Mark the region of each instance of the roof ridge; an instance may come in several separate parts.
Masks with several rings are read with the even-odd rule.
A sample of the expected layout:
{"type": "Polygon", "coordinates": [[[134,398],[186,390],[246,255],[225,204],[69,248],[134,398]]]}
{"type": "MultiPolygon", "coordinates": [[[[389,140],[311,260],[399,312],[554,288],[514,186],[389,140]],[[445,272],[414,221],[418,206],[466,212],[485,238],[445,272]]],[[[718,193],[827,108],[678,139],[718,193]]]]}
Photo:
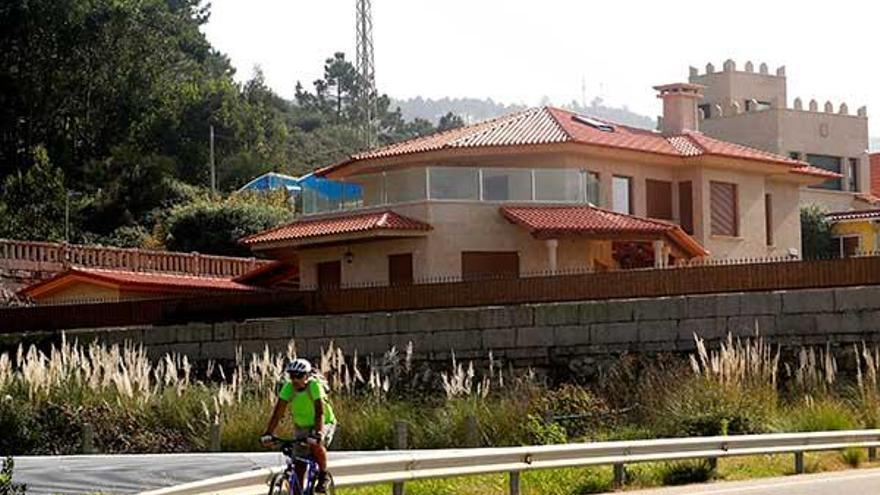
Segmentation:
{"type": "MultiPolygon", "coordinates": [[[[441,148],[454,147],[464,140],[472,140],[479,136],[492,132],[496,130],[516,123],[525,118],[528,118],[542,110],[542,107],[530,107],[513,113],[499,116],[472,126],[473,128],[472,132],[466,133],[442,145],[441,148]]],[[[460,130],[467,128],[458,128],[460,130]]]]}
{"type": "Polygon", "coordinates": [[[501,209],[515,209],[519,208],[528,209],[560,209],[583,208],[590,208],[600,212],[612,215],[625,217],[636,220],[649,222],[668,227],[677,227],[678,225],[673,222],[630,214],[617,212],[590,204],[581,204],[563,205],[554,204],[550,205],[536,205],[502,206],[501,209]]]}

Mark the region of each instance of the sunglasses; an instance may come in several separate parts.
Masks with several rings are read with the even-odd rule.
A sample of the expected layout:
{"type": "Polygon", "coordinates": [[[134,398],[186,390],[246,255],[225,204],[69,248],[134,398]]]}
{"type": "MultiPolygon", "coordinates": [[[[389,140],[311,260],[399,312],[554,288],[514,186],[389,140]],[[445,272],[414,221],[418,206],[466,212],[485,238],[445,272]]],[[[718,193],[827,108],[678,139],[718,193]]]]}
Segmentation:
{"type": "Polygon", "coordinates": [[[307,376],[307,374],[305,373],[289,372],[289,374],[292,378],[297,379],[301,379],[307,376]]]}

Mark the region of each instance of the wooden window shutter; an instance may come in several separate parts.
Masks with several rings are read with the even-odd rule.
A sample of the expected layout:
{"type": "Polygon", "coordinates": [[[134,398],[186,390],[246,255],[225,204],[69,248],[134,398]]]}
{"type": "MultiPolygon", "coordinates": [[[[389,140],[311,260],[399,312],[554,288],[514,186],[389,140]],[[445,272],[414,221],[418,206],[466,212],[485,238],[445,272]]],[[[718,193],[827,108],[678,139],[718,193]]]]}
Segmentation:
{"type": "Polygon", "coordinates": [[[681,227],[687,234],[694,235],[692,183],[689,181],[679,183],[679,207],[681,227]]]}
{"type": "Polygon", "coordinates": [[[765,220],[766,238],[766,242],[767,246],[774,246],[773,214],[772,197],[770,194],[765,194],[765,220]]]}
{"type": "Polygon", "coordinates": [[[730,236],[735,238],[738,234],[737,188],[736,184],[711,181],[710,186],[711,230],[712,235],[730,236]]]}
{"type": "Polygon", "coordinates": [[[647,214],[649,218],[672,220],[672,182],[646,179],[646,192],[647,214]]]}

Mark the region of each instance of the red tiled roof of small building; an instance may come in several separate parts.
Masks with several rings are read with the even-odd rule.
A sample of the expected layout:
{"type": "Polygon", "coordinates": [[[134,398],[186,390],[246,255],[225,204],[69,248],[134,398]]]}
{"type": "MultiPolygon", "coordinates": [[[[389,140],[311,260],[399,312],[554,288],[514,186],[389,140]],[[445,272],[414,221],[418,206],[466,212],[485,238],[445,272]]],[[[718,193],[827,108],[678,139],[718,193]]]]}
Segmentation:
{"type": "Polygon", "coordinates": [[[377,212],[355,213],[324,218],[309,219],[297,221],[274,229],[244,238],[240,242],[246,245],[269,242],[301,239],[369,231],[389,230],[400,231],[426,231],[432,228],[429,224],[387,210],[377,212]]]}
{"type": "Polygon", "coordinates": [[[658,220],[628,215],[586,205],[580,206],[509,206],[501,207],[500,211],[505,218],[527,229],[533,237],[546,239],[569,235],[589,235],[606,236],[614,234],[667,235],[691,256],[706,256],[710,254],[696,241],[675,224],[658,220]]]}
{"type": "Polygon", "coordinates": [[[837,212],[833,212],[826,214],[826,218],[831,221],[854,220],[861,220],[880,219],[880,209],[872,209],[870,210],[858,210],[837,212]]]}
{"type": "Polygon", "coordinates": [[[161,273],[114,270],[74,267],[51,278],[25,288],[19,292],[24,295],[30,296],[51,285],[55,285],[65,279],[85,281],[91,280],[117,286],[123,289],[150,292],[192,292],[205,291],[209,292],[224,291],[260,291],[260,288],[239,283],[228,278],[206,277],[161,273]]]}
{"type": "Polygon", "coordinates": [[[831,178],[840,176],[831,172],[817,172],[806,163],[768,152],[712,138],[698,132],[689,131],[676,136],[666,136],[656,131],[636,128],[589,117],[590,121],[600,125],[585,124],[583,117],[570,111],[552,107],[536,107],[468,126],[417,138],[355,154],[342,162],[317,170],[316,175],[324,175],[340,168],[362,161],[422,153],[447,149],[512,146],[527,146],[566,143],[590,145],[657,154],[686,159],[701,156],[715,156],[758,161],[791,167],[793,173],[815,175],[831,178]],[[613,131],[602,130],[601,126],[609,126],[613,131]]]}
{"type": "Polygon", "coordinates": [[[869,155],[870,161],[870,169],[871,185],[870,190],[872,195],[876,197],[880,197],[880,153],[874,153],[869,155]]]}

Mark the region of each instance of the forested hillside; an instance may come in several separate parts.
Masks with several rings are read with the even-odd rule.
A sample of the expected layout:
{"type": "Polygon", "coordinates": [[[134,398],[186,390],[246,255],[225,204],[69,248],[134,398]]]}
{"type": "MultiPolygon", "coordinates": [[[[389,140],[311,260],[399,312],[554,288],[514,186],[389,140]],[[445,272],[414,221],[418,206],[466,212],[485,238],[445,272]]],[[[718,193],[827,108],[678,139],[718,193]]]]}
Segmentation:
{"type": "MultiPolygon", "coordinates": [[[[209,8],[197,0],[6,0],[0,4],[0,186],[0,237],[59,241],[65,239],[65,206],[70,205],[70,241],[137,246],[195,248],[232,254],[241,252],[234,239],[291,217],[284,201],[228,197],[228,193],[258,174],[271,170],[297,175],[339,159],[361,148],[354,124],[360,116],[352,102],[361,85],[354,67],[340,52],[327,59],[322,78],[310,84],[298,84],[294,101],[284,100],[267,87],[258,68],[245,83],[236,83],[229,59],[211,46],[199,29],[209,19],[209,8]],[[209,191],[209,127],[215,128],[218,193],[209,191]],[[224,228],[225,242],[192,242],[206,230],[224,228]]],[[[434,131],[436,126],[426,120],[405,121],[386,95],[379,96],[380,142],[387,143],[434,131]]],[[[462,122],[450,114],[442,125],[458,126],[462,122]]]]}

